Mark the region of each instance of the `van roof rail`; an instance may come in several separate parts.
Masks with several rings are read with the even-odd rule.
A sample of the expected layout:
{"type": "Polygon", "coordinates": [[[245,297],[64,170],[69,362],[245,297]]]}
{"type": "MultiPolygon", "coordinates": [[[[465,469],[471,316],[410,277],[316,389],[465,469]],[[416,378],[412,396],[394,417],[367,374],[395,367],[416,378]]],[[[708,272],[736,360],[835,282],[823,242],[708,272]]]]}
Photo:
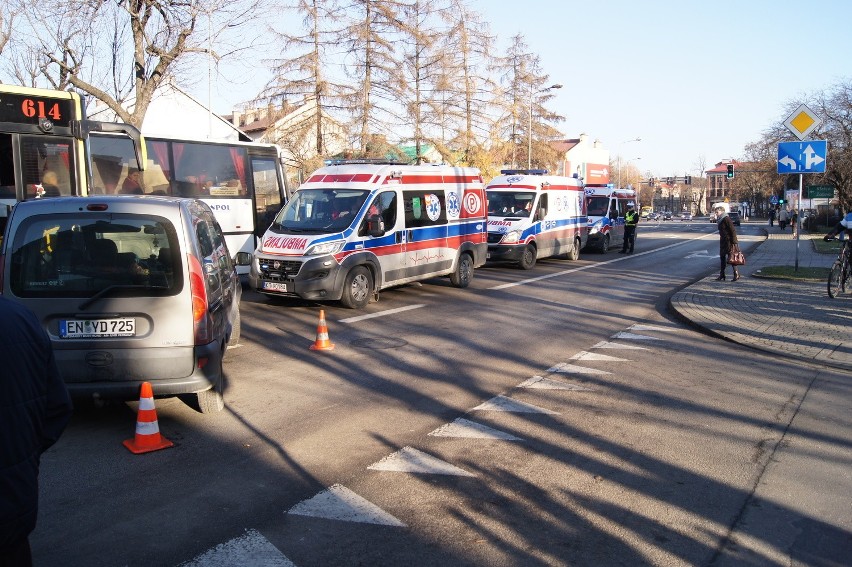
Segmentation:
{"type": "Polygon", "coordinates": [[[350,159],[331,159],[325,160],[325,165],[338,165],[361,164],[386,165],[410,165],[411,161],[396,160],[385,158],[352,158],[350,159]]]}
{"type": "Polygon", "coordinates": [[[545,169],[507,169],[499,171],[503,175],[517,175],[521,174],[528,175],[547,175],[549,172],[545,169]]]}

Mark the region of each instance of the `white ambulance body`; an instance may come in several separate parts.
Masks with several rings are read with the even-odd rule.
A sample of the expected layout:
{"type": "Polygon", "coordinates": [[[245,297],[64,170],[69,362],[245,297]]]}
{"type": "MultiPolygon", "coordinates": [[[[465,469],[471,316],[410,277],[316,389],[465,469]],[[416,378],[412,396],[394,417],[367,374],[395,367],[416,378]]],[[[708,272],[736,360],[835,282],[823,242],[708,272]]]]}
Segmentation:
{"type": "Polygon", "coordinates": [[[490,261],[503,261],[516,262],[524,269],[531,269],[539,258],[561,255],[566,255],[569,260],[576,260],[586,240],[586,218],[583,210],[583,186],[577,178],[548,175],[545,170],[503,170],[502,175],[493,179],[486,187],[488,202],[488,257],[490,261]]]}
{"type": "Polygon", "coordinates": [[[622,245],[624,237],[625,215],[629,205],[636,206],[636,191],[629,189],[618,189],[604,186],[592,187],[587,186],[584,191],[585,193],[588,230],[587,248],[593,248],[604,254],[612,247],[622,245]]]}
{"type": "Polygon", "coordinates": [[[255,252],[249,279],[252,289],[271,296],[295,296],[311,300],[341,300],[346,307],[363,308],[382,289],[432,277],[449,275],[454,286],[467,288],[475,269],[486,261],[486,202],[483,182],[478,169],[445,166],[362,163],[334,164],[317,170],[303,183],[273,221],[255,252]]]}

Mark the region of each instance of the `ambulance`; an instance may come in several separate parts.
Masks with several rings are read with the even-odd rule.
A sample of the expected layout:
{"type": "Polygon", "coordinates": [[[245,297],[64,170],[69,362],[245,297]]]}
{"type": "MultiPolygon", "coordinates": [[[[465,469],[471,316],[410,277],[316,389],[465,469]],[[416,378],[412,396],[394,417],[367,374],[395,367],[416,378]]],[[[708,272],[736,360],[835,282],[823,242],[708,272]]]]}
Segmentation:
{"type": "Polygon", "coordinates": [[[485,264],[487,254],[485,189],[479,169],[432,165],[405,165],[394,163],[375,163],[363,160],[338,162],[315,171],[298,189],[284,208],[278,213],[255,251],[249,277],[250,287],[265,295],[298,297],[309,300],[340,300],[346,308],[364,308],[382,289],[438,276],[448,276],[454,286],[464,288],[470,284],[475,268],[485,264]]]}
{"type": "Polygon", "coordinates": [[[629,189],[618,189],[606,186],[588,187],[584,189],[588,231],[586,248],[597,250],[604,255],[611,247],[622,245],[624,237],[625,215],[630,205],[636,206],[636,191],[629,189]]]}
{"type": "Polygon", "coordinates": [[[488,203],[488,261],[516,262],[524,269],[531,269],[539,258],[562,255],[571,260],[577,259],[586,239],[586,218],[583,212],[583,185],[577,178],[548,175],[546,170],[503,170],[500,175],[492,180],[486,187],[488,203]]]}

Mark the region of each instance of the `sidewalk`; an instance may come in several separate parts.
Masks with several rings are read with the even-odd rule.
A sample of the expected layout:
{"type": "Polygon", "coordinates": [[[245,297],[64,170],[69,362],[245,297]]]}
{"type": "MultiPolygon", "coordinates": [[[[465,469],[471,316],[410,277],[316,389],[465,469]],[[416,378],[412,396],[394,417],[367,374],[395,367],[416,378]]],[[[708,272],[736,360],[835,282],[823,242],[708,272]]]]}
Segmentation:
{"type": "MultiPolygon", "coordinates": [[[[768,234],[766,240],[751,249],[744,249],[747,264],[740,267],[741,280],[716,281],[717,272],[676,293],[669,302],[675,313],[710,334],[760,350],[845,370],[852,370],[852,294],[835,299],[828,297],[826,282],[814,283],[762,278],[751,275],[763,266],[796,265],[796,242],[789,230],[781,233],[777,227],[763,227],[768,234]]],[[[816,253],[811,239],[822,237],[802,233],[798,246],[798,267],[830,267],[835,259],[834,255],[816,253]]]]}

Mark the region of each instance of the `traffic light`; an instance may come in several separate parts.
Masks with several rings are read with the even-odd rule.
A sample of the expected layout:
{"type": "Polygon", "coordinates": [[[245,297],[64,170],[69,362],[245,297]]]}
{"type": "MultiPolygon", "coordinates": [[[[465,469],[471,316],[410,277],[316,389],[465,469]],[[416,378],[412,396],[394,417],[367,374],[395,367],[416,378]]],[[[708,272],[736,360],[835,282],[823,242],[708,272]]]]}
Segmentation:
{"type": "Polygon", "coordinates": [[[733,179],[735,175],[734,172],[734,165],[732,164],[727,164],[727,179],[733,179]]]}
{"type": "Polygon", "coordinates": [[[778,201],[779,206],[780,205],[783,205],[785,202],[786,201],[782,198],[781,197],[778,201]]]}

